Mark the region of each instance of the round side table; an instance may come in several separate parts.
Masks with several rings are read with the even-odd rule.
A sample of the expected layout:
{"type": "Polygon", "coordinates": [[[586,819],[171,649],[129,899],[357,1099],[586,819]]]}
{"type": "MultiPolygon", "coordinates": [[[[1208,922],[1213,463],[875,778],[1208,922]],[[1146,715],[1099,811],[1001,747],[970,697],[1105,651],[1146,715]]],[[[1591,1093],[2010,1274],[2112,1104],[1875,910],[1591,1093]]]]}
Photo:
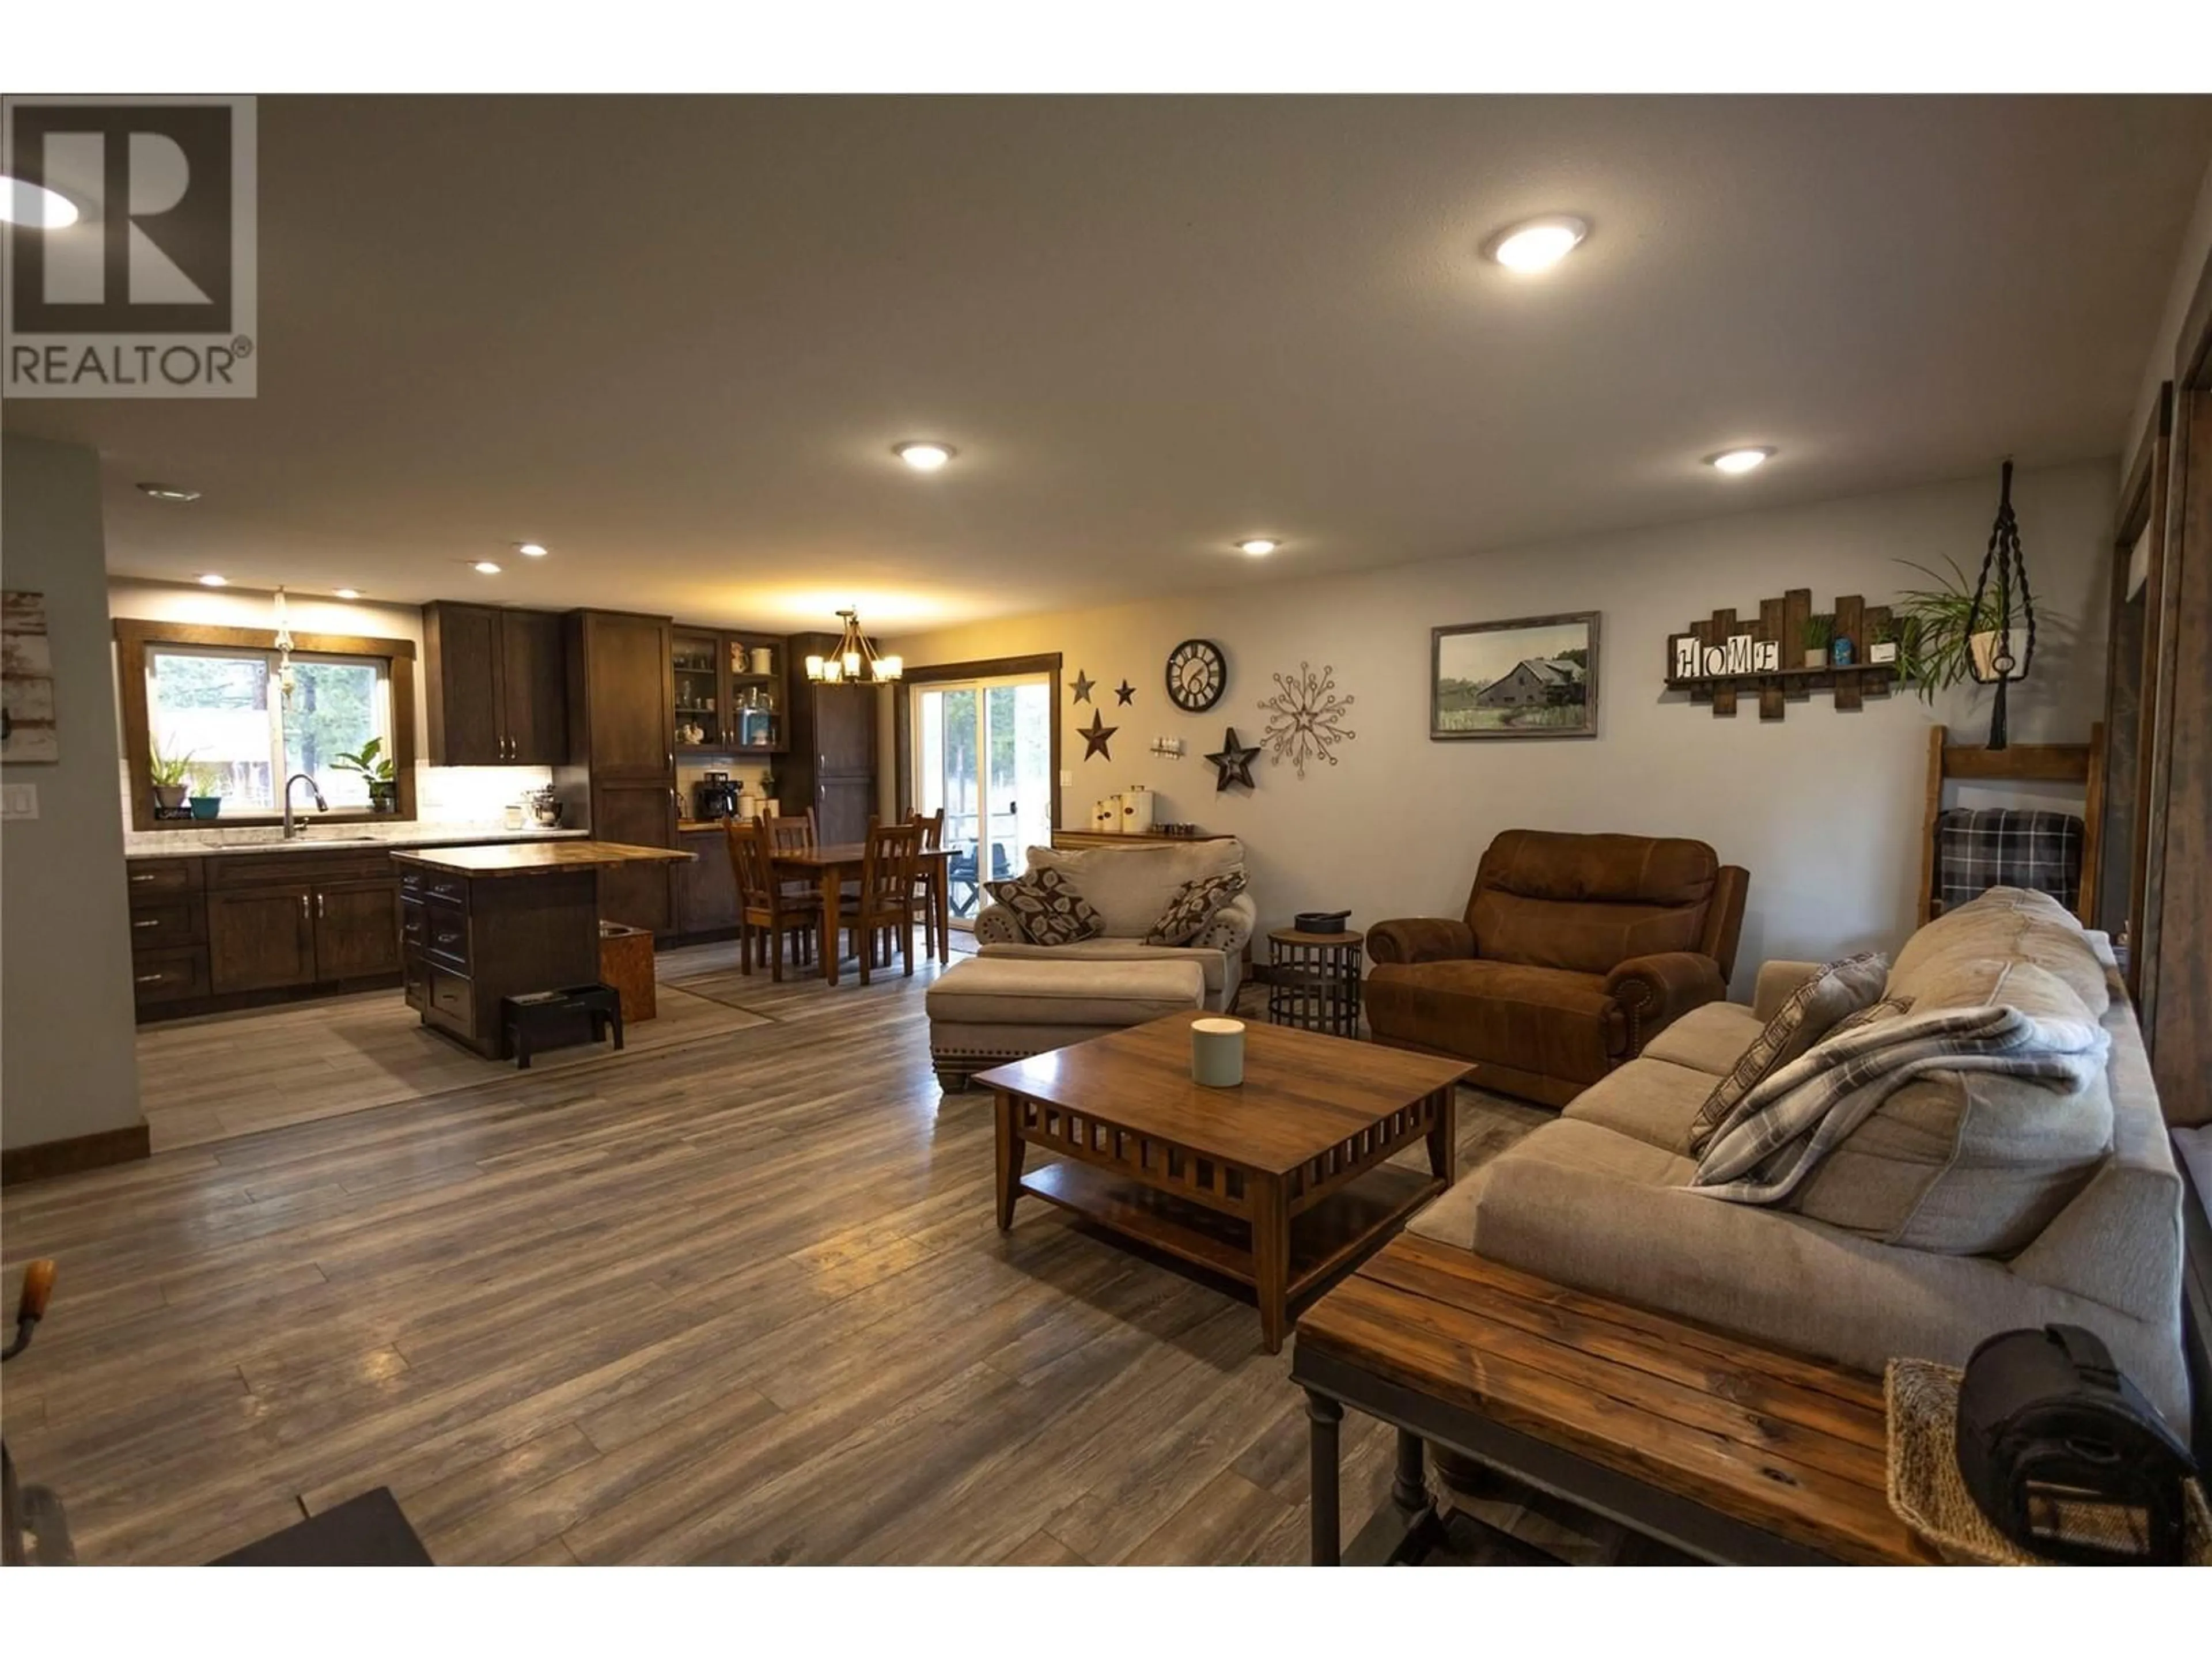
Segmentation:
{"type": "Polygon", "coordinates": [[[1359,1034],[1362,957],[1364,935],[1359,929],[1322,935],[1285,927],[1269,933],[1271,951],[1267,1007],[1271,1024],[1356,1039],[1359,1034]]]}

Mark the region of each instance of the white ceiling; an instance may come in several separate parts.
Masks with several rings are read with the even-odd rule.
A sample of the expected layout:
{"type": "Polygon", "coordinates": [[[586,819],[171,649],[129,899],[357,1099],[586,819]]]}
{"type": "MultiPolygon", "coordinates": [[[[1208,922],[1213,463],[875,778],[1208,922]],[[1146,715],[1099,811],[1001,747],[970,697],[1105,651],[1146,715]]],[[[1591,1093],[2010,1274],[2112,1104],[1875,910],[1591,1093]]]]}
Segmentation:
{"type": "Polygon", "coordinates": [[[260,108],[260,397],[252,402],[9,403],[8,428],[94,443],[104,454],[111,569],[149,577],[221,570],[239,584],[651,609],[702,621],[817,626],[850,600],[874,629],[1285,578],[1974,474],[2008,452],[2027,465],[2110,454],[2124,426],[2212,139],[2212,99],[264,99],[260,108]],[[1477,252],[1503,223],[1554,210],[1588,217],[1590,240],[1544,277],[1511,277],[1477,252]],[[915,475],[888,453],[910,437],[943,437],[962,452],[941,474],[915,475]],[[1723,480],[1698,458],[1740,442],[1779,446],[1762,472],[1723,480]],[[555,553],[488,580],[465,566],[526,538],[555,553]],[[188,507],[143,500],[141,478],[200,488],[188,507]],[[1264,562],[1227,546],[1257,531],[1286,541],[1264,562]]]}

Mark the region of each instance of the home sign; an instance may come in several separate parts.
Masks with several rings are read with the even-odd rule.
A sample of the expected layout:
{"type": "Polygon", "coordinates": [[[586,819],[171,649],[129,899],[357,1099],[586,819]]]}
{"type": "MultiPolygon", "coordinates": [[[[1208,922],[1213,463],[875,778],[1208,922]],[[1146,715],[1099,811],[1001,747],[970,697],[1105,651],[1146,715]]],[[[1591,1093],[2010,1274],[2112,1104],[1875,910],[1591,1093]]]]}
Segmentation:
{"type": "Polygon", "coordinates": [[[1739,692],[1755,695],[1762,720],[1783,720],[1788,701],[1828,690],[1839,710],[1857,710],[1866,692],[1887,694],[1898,673],[1889,608],[1865,605],[1862,595],[1838,596],[1832,611],[1815,612],[1809,589],[1799,588],[1760,602],[1754,621],[1724,609],[1668,639],[1667,689],[1687,692],[1692,702],[1709,702],[1716,717],[1734,717],[1739,692]]]}

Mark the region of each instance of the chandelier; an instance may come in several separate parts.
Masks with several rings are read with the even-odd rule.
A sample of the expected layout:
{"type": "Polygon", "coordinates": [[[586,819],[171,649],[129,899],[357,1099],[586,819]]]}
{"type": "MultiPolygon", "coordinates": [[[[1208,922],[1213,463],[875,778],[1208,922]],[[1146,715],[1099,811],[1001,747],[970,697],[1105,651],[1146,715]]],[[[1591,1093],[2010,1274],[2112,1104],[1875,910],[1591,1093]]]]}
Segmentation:
{"type": "Polygon", "coordinates": [[[809,654],[805,660],[808,680],[827,684],[896,681],[902,673],[902,659],[896,655],[878,655],[860,630],[855,610],[847,609],[837,612],[843,623],[843,634],[836,653],[830,656],[809,654]]]}

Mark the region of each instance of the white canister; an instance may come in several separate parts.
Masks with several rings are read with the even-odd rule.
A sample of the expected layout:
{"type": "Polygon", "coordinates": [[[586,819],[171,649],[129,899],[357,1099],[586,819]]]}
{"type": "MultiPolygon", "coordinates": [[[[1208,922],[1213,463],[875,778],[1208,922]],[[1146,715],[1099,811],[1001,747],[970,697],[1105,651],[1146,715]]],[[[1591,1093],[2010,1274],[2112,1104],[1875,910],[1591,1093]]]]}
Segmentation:
{"type": "Polygon", "coordinates": [[[772,673],[774,659],[772,647],[763,646],[751,648],[750,654],[750,672],[755,674],[765,676],[772,673]]]}
{"type": "Polygon", "coordinates": [[[1243,1080],[1245,1026],[1240,1020],[1224,1018],[1203,1018],[1192,1022],[1192,1076],[1194,1082],[1208,1087],[1226,1088],[1239,1086],[1243,1080]]]}
{"type": "Polygon", "coordinates": [[[1094,805],[1093,823],[1095,830],[1105,833],[1120,833],[1121,829],[1121,796],[1111,795],[1098,799],[1094,805]]]}
{"type": "Polygon", "coordinates": [[[1117,796],[1121,809],[1119,827],[1122,833],[1135,835],[1150,833],[1153,830],[1156,816],[1154,794],[1148,787],[1139,785],[1117,796]]]}

